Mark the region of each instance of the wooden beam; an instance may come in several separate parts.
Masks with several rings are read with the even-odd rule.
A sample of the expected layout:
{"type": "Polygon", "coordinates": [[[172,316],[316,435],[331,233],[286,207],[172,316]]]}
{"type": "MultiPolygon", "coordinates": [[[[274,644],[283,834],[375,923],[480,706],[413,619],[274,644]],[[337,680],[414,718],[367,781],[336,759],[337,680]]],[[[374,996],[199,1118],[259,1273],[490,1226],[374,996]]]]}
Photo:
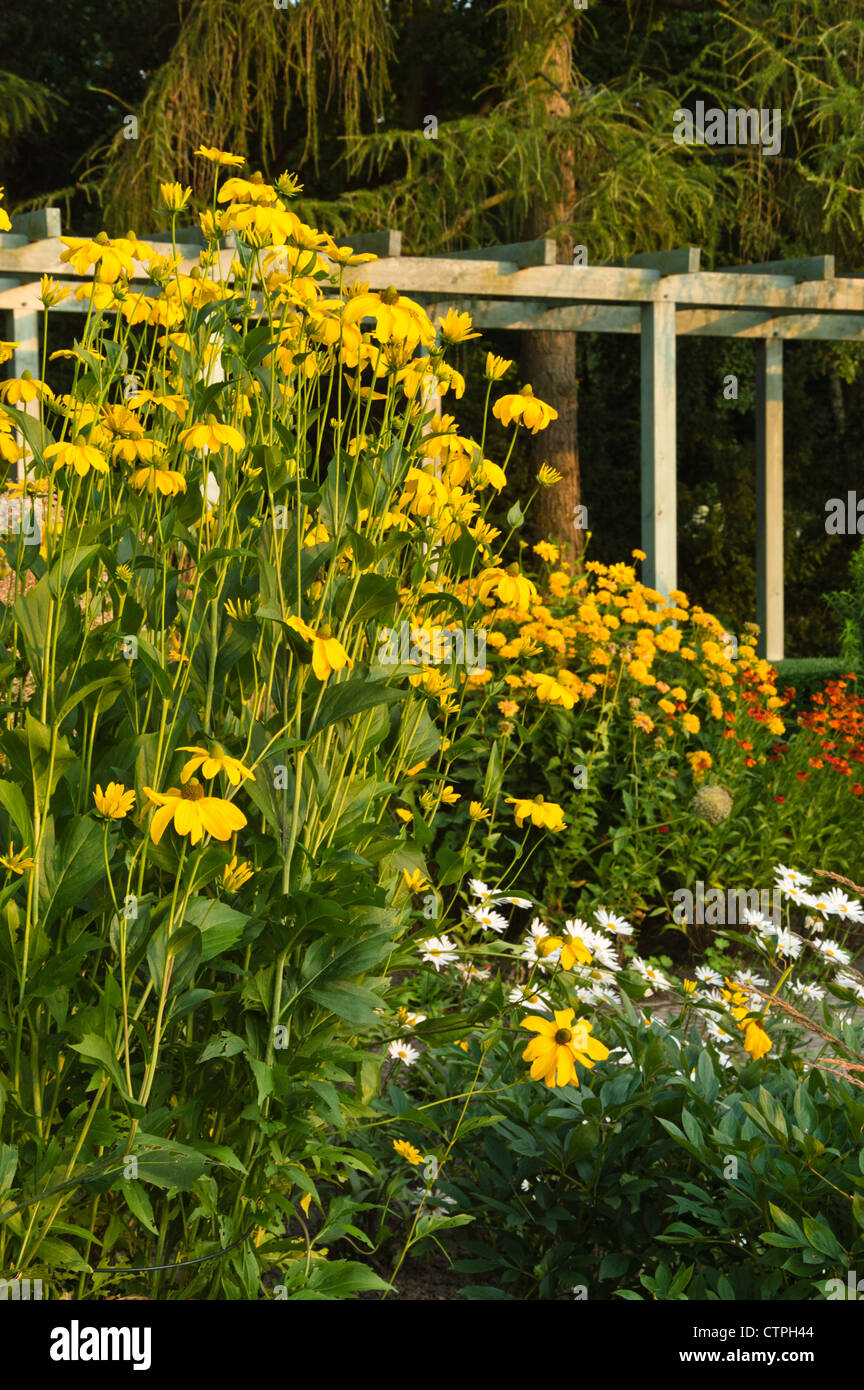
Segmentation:
{"type": "Polygon", "coordinates": [[[684,309],[677,312],[677,330],[680,336],[826,341],[864,341],[864,314],[824,313],[813,311],[806,313],[785,312],[778,315],[771,311],[712,309],[684,309]]]}
{"type": "Polygon", "coordinates": [[[348,247],[360,254],[373,254],[381,258],[402,257],[402,232],[398,230],[385,230],[365,233],[351,234],[341,238],[337,237],[333,239],[338,247],[348,247]]]}
{"type": "Polygon", "coordinates": [[[641,336],[641,468],[642,548],[648,556],[645,567],[646,583],[666,595],[677,587],[676,372],[675,308],[672,303],[657,303],[643,306],[641,336]]]}
{"type": "Polygon", "coordinates": [[[61,210],[55,207],[47,207],[20,214],[13,214],[11,220],[13,233],[24,236],[31,243],[59,237],[62,229],[61,210]]]}
{"type": "Polygon", "coordinates": [[[781,340],[759,342],[757,350],[756,393],[757,613],[760,632],[758,649],[759,655],[774,663],[784,657],[784,564],[783,547],[784,525],[783,498],[783,346],[781,340]]]}
{"type": "Polygon", "coordinates": [[[819,256],[789,259],[743,266],[719,267],[720,273],[743,274],[778,274],[792,277],[798,282],[810,280],[829,280],[835,277],[835,257],[831,254],[819,256]]]}
{"type": "Polygon", "coordinates": [[[521,268],[532,266],[551,266],[557,263],[557,247],[554,239],[544,238],[530,241],[497,245],[487,248],[470,248],[465,250],[437,253],[432,259],[443,259],[476,260],[495,263],[506,262],[521,268]]]}
{"type": "Polygon", "coordinates": [[[665,251],[642,253],[633,256],[622,262],[612,262],[611,264],[637,268],[654,269],[659,271],[661,275],[697,273],[700,269],[701,251],[699,247],[685,247],[665,251]]]}

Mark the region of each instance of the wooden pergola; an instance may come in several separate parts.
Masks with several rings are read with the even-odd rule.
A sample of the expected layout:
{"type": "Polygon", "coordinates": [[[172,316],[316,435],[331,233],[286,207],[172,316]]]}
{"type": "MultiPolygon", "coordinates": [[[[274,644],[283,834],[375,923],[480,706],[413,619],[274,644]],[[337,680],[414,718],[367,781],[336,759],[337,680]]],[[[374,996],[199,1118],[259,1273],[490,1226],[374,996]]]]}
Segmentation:
{"type": "MultiPolygon", "coordinates": [[[[623,265],[557,265],[555,241],[547,239],[423,257],[402,256],[399,231],[384,231],[343,238],[341,243],[381,258],[344,272],[346,283],[359,278],[379,290],[392,284],[433,310],[458,300],[480,328],[519,332],[540,330],[637,334],[641,336],[641,513],[646,582],[666,594],[677,586],[676,449],[676,345],[678,336],[753,338],[757,343],[756,393],[757,619],[761,629],[760,654],[775,662],[784,656],[783,490],[783,340],[864,340],[864,273],[836,276],[832,255],[707,271],[701,269],[698,247],[635,255],[623,265]]],[[[12,375],[41,372],[39,277],[45,273],[59,280],[81,282],[60,258],[60,210],[51,208],[13,218],[13,232],[0,235],[0,308],[10,316],[6,338],[19,342],[12,363],[12,375]]],[[[178,246],[186,273],[196,262],[204,240],[191,228],[178,246]]],[[[83,313],[80,302],[67,298],[58,309],[83,313]]],[[[226,274],[234,252],[230,245],[220,252],[226,274]]],[[[143,240],[165,242],[164,233],[143,240]]],[[[133,279],[147,281],[143,268],[133,279]]]]}

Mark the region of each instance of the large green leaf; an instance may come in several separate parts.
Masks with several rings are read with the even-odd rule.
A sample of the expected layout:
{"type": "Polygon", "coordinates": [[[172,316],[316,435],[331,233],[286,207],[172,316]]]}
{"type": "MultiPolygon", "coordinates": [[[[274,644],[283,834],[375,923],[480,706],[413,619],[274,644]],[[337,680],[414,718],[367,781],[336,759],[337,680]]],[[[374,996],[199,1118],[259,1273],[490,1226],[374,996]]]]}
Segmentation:
{"type": "Polygon", "coordinates": [[[230,950],[240,938],[249,919],[246,915],[214,898],[201,896],[189,899],[184,916],[184,923],[193,925],[201,931],[202,945],[202,961],[207,961],[230,950]]]}
{"type": "Polygon", "coordinates": [[[307,737],[311,738],[332,723],[342,720],[379,705],[395,704],[405,699],[408,692],[390,687],[381,682],[357,678],[327,687],[325,691],[315,718],[307,729],[307,737]]]}

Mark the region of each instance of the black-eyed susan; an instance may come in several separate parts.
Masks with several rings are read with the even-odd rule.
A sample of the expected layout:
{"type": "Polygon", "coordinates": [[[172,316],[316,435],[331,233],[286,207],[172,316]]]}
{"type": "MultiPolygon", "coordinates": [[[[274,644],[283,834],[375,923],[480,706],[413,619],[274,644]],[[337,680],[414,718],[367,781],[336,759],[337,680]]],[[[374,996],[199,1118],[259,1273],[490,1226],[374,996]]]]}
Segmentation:
{"type": "Polygon", "coordinates": [[[489,819],[490,815],[490,810],[479,801],[473,800],[469,804],[469,819],[474,822],[481,822],[489,819]]]}
{"type": "Polygon", "coordinates": [[[228,863],[224,866],[222,879],[224,887],[230,892],[236,892],[255,875],[250,864],[234,855],[228,863]]]}
{"type": "Polygon", "coordinates": [[[554,1021],[533,1016],[520,1021],[520,1026],[538,1034],[529,1043],[522,1055],[524,1060],[531,1063],[530,1074],[532,1079],[545,1081],[548,1088],[570,1084],[579,1085],[576,1063],[589,1069],[609,1056],[609,1049],[592,1035],[592,1024],[585,1019],[575,1020],[575,1010],[555,1011],[554,1021]]]}
{"type": "Polygon", "coordinates": [[[184,763],[180,776],[181,783],[187,783],[198,770],[205,779],[212,780],[221,772],[225,773],[232,786],[239,786],[244,778],[254,778],[254,772],[246,768],[242,761],[221,751],[211,752],[198,746],[182,746],[177,751],[185,751],[194,755],[184,763]]]}
{"type": "Polygon", "coordinates": [[[563,831],[566,827],[561,806],[553,802],[546,802],[542,795],[533,799],[506,797],[506,802],[514,806],[514,816],[517,826],[521,829],[527,819],[535,826],[557,832],[563,831]]]}
{"type": "Polygon", "coordinates": [[[413,1166],[420,1166],[424,1161],[424,1157],[420,1151],[408,1141],[402,1140],[393,1140],[393,1147],[395,1152],[413,1166]]]}
{"type": "Polygon", "coordinates": [[[771,1039],[755,1020],[750,1018],[744,1027],[744,1033],[743,1045],[755,1061],[766,1055],[773,1045],[771,1039]]]}
{"type": "Polygon", "coordinates": [[[47,460],[55,460],[58,467],[72,467],[79,476],[84,477],[92,470],[101,473],[107,473],[109,469],[108,461],[101,451],[88,443],[80,435],[73,441],[63,441],[45,447],[43,457],[47,460]]]}
{"type": "Polygon", "coordinates": [[[178,439],[186,450],[206,449],[216,453],[224,447],[236,452],[242,450],[245,446],[243,435],[235,427],[219,422],[212,417],[207,422],[195,424],[184,430],[178,439]]]}
{"type": "Polygon", "coordinates": [[[202,144],[194,153],[199,156],[218,166],[225,166],[242,167],[246,160],[243,156],[223,151],[215,147],[208,147],[202,144]]]}
{"type": "Polygon", "coordinates": [[[547,463],[543,463],[540,467],[537,474],[537,482],[541,487],[546,488],[553,486],[560,482],[563,475],[556,469],[547,463]]]}
{"type": "Polygon", "coordinates": [[[99,814],[109,819],[120,819],[128,815],[135,802],[135,791],[126,789],[122,783],[109,782],[103,792],[101,785],[97,784],[93,797],[99,814]]]}
{"type": "Polygon", "coordinates": [[[527,384],[517,393],[501,397],[493,406],[493,415],[505,426],[513,422],[520,423],[533,434],[547,427],[551,421],[558,418],[558,412],[551,406],[535,397],[531,385],[527,384]]]}
{"type": "Polygon", "coordinates": [[[484,374],[488,381],[497,381],[502,379],[513,365],[513,361],[496,355],[487,351],[485,362],[484,374]]]}
{"type": "Polygon", "coordinates": [[[188,186],[184,189],[180,183],[174,182],[170,183],[160,183],[159,188],[164,208],[174,213],[181,211],[188,205],[192,195],[192,190],[188,186]]]}
{"type": "Polygon", "coordinates": [[[190,780],[182,789],[170,788],[163,794],[146,787],[144,791],[152,803],[159,808],[153,816],[150,829],[151,838],[157,845],[167,827],[172,821],[177,834],[189,837],[192,845],[198,844],[206,833],[224,842],[247,824],[247,818],[232,802],[216,797],[208,797],[199,783],[190,780]]]}
{"type": "Polygon", "coordinates": [[[326,681],[332,672],[342,670],[346,665],[352,669],[355,663],[339,640],[329,635],[326,628],[313,636],[312,645],[312,664],[315,675],[322,682],[326,681]]]}
{"type": "Polygon", "coordinates": [[[175,470],[163,469],[155,466],[135,470],[129,477],[130,484],[136,491],[146,491],[153,496],[157,491],[164,496],[174,496],[186,491],[186,480],[183,474],[175,470]]]}
{"type": "Polygon", "coordinates": [[[411,871],[403,868],[403,880],[406,886],[411,893],[419,893],[430,887],[428,878],[418,869],[411,871]]]}
{"type": "Polygon", "coordinates": [[[35,861],[29,857],[29,846],[25,846],[19,851],[15,851],[11,842],[6,855],[0,855],[0,864],[11,872],[21,875],[25,869],[32,869],[35,865],[35,861]]]}
{"type": "Polygon", "coordinates": [[[25,371],[20,378],[10,378],[0,384],[0,398],[8,405],[28,404],[35,400],[53,400],[53,393],[46,383],[38,379],[34,379],[29,372],[25,371]]]}
{"type": "Polygon", "coordinates": [[[480,337],[480,333],[471,331],[473,326],[470,315],[465,312],[460,312],[451,307],[447,311],[443,320],[439,321],[438,325],[441,341],[446,344],[453,345],[480,337]]]}

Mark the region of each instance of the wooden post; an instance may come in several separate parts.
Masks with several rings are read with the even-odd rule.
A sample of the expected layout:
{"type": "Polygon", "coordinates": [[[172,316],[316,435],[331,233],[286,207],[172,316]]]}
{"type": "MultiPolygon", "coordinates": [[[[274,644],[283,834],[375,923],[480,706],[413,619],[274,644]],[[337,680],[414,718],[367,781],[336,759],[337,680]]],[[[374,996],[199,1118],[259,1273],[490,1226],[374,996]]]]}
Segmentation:
{"type": "Polygon", "coordinates": [[[646,583],[666,595],[677,586],[676,475],[676,309],[673,301],[656,301],[643,305],[641,311],[641,371],[642,547],[647,557],[644,570],[646,583]]]}
{"type": "MultiPolygon", "coordinates": [[[[40,323],[43,311],[39,309],[14,309],[7,313],[7,339],[18,343],[8,368],[11,377],[20,377],[28,370],[33,378],[41,378],[40,323]]],[[[0,238],[0,247],[14,248],[26,244],[59,237],[61,230],[61,214],[58,208],[47,207],[12,216],[12,233],[0,238]]],[[[19,481],[23,478],[30,451],[25,447],[24,457],[17,463],[17,477],[19,481]]],[[[38,419],[40,414],[40,403],[35,400],[23,406],[26,413],[38,419]]],[[[18,277],[1,276],[0,289],[11,288],[21,283],[18,277]]]]}
{"type": "Polygon", "coordinates": [[[783,343],[781,339],[762,339],[757,343],[756,404],[757,597],[757,621],[760,627],[758,654],[773,663],[784,657],[783,458],[783,343]]]}

